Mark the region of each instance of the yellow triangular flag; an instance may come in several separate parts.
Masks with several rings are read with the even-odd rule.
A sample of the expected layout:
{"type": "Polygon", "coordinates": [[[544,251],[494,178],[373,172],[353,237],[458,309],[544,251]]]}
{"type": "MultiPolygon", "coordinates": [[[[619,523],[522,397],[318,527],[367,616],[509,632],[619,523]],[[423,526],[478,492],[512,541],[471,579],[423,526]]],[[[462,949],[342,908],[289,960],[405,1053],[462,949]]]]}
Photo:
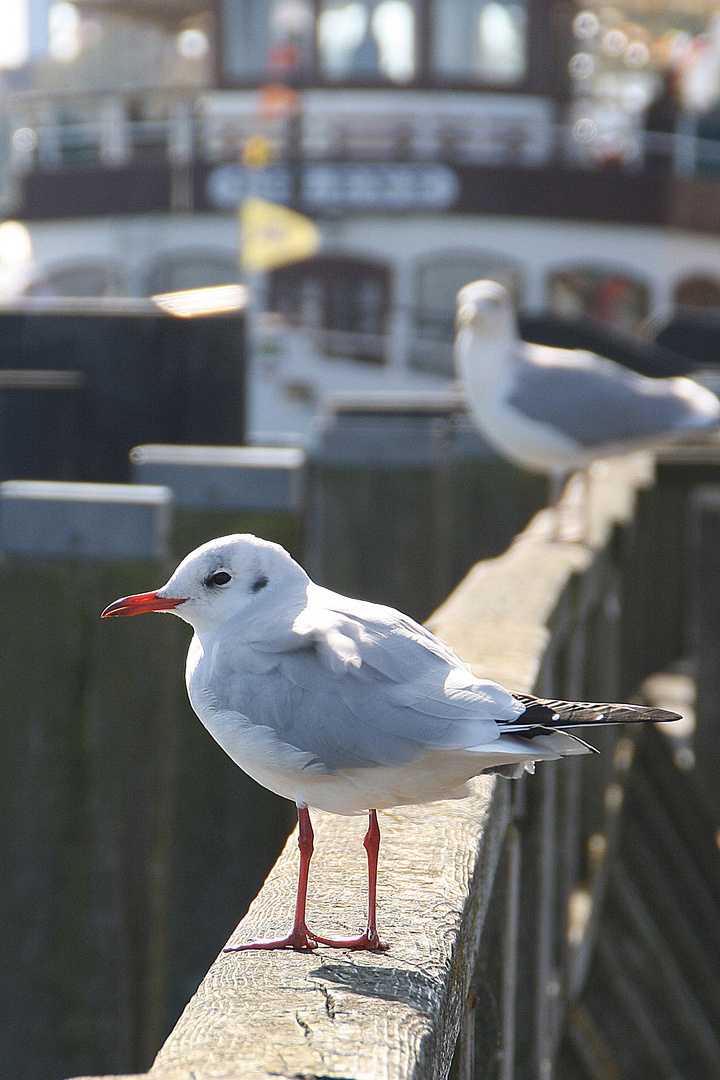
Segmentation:
{"type": "Polygon", "coordinates": [[[240,208],[241,240],[241,266],[252,271],[264,271],[306,258],[315,253],[321,244],[320,232],[309,218],[284,206],[258,198],[252,197],[243,201],[240,208]]]}

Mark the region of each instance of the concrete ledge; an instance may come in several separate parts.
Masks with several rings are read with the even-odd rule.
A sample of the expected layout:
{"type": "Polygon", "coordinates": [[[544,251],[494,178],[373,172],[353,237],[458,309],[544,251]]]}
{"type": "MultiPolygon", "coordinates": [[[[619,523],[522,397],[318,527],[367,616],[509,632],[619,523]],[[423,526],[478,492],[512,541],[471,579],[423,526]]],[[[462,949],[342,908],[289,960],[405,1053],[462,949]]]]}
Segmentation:
{"type": "Polygon", "coordinates": [[[54,390],[67,391],[78,390],[83,384],[85,376],[82,372],[68,370],[46,369],[0,369],[0,390],[32,390],[36,391],[54,390]]]}
{"type": "Polygon", "coordinates": [[[319,463],[338,467],[369,466],[423,467],[435,465],[441,460],[464,457],[485,460],[496,456],[476,430],[467,414],[465,399],[458,387],[442,393],[435,391],[379,391],[330,394],[321,402],[313,456],[319,463]]]}
{"type": "Polygon", "coordinates": [[[172,494],[168,487],[39,481],[6,481],[0,485],[0,549],[7,554],[22,554],[138,560],[166,558],[171,516],[172,494]]]}
{"type": "Polygon", "coordinates": [[[301,449],[289,447],[230,447],[149,444],[134,448],[130,455],[133,479],[138,483],[166,485],[171,488],[177,506],[200,509],[251,511],[300,512],[304,506],[306,479],[306,456],[301,449]]]}

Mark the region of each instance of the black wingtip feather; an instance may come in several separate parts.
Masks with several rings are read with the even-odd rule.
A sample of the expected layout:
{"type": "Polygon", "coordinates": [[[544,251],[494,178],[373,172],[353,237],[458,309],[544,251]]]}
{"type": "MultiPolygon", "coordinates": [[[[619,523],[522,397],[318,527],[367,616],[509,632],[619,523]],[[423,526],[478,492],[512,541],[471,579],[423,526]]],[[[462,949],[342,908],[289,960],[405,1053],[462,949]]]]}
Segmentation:
{"type": "Polygon", "coordinates": [[[525,712],[513,721],[503,722],[503,726],[511,727],[516,730],[538,725],[552,726],[558,728],[597,726],[601,724],[646,723],[668,722],[682,719],[681,714],[658,708],[638,705],[605,703],[587,703],[538,698],[530,695],[516,693],[512,695],[525,706],[525,712]]]}

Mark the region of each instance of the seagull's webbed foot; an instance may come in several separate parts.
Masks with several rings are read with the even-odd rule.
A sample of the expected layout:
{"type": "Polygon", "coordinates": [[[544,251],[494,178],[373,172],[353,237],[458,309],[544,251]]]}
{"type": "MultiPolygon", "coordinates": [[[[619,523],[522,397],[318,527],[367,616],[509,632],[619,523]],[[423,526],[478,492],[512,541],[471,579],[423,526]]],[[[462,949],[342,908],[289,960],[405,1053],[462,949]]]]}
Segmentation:
{"type": "Polygon", "coordinates": [[[336,948],[358,951],[385,951],[389,946],[380,939],[376,931],[367,930],[360,936],[349,938],[327,938],[314,934],[306,926],[295,927],[287,937],[246,943],[235,946],[225,946],[223,953],[254,950],[270,950],[293,949],[297,951],[313,951],[320,945],[336,948]]]}
{"type": "Polygon", "coordinates": [[[362,935],[356,937],[343,939],[339,938],[325,938],[317,936],[314,938],[318,943],[337,948],[343,948],[356,951],[384,951],[389,948],[388,944],[381,940],[376,932],[365,931],[362,935]]]}
{"type": "Polygon", "coordinates": [[[269,950],[292,949],[299,951],[305,950],[311,951],[317,948],[319,942],[324,941],[308,930],[306,926],[301,925],[294,927],[290,934],[284,938],[256,941],[233,946],[227,946],[223,949],[224,953],[253,950],[269,950]]]}

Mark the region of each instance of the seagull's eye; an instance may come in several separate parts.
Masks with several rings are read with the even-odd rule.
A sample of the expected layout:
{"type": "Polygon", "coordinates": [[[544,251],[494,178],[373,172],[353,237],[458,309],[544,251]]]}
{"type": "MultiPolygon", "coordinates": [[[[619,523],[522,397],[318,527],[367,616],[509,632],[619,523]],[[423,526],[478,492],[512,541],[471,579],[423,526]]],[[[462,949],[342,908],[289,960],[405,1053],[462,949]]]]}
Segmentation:
{"type": "Polygon", "coordinates": [[[205,580],[205,584],[209,586],[223,586],[231,581],[231,575],[225,571],[218,571],[208,576],[205,580]]]}

